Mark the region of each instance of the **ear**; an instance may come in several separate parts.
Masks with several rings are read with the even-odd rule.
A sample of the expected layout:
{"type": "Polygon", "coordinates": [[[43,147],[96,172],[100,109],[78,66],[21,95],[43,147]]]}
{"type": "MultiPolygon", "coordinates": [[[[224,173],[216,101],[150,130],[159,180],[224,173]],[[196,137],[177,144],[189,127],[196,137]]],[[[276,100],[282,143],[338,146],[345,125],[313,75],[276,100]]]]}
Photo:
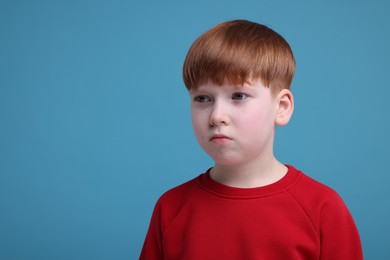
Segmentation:
{"type": "Polygon", "coordinates": [[[276,100],[278,104],[276,116],[275,121],[276,124],[282,126],[286,125],[289,121],[293,113],[294,107],[294,99],[291,91],[287,89],[282,89],[279,93],[276,98],[276,100]]]}

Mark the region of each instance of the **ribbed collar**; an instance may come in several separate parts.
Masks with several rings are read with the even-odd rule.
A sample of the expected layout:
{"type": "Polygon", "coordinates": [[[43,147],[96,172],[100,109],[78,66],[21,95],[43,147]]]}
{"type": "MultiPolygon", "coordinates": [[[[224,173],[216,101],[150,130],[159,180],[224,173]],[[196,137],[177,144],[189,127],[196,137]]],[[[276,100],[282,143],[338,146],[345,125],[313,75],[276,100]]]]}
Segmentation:
{"type": "Polygon", "coordinates": [[[288,188],[296,183],[302,174],[302,173],[290,165],[286,165],[288,168],[288,172],[283,178],[276,182],[265,186],[254,188],[239,188],[227,186],[222,184],[215,181],[210,178],[210,169],[198,177],[199,184],[202,189],[215,195],[221,197],[233,199],[249,199],[270,196],[284,191],[288,188]]]}

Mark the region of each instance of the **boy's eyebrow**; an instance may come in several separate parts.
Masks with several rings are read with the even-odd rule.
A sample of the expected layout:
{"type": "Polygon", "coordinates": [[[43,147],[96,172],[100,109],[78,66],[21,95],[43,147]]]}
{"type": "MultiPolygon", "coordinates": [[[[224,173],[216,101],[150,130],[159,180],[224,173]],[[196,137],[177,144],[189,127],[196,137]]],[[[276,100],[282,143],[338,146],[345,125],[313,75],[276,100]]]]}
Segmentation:
{"type": "Polygon", "coordinates": [[[191,96],[192,95],[196,95],[203,92],[206,92],[206,90],[200,90],[197,88],[195,89],[193,89],[189,90],[189,95],[191,96]]]}

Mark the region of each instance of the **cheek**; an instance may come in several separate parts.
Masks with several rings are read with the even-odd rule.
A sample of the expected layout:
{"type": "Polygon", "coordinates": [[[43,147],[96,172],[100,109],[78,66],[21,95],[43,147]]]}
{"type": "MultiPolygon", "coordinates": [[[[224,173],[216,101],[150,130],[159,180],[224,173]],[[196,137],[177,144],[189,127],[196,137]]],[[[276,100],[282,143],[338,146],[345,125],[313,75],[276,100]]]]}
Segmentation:
{"type": "Polygon", "coordinates": [[[259,110],[252,110],[242,114],[242,115],[239,119],[241,123],[242,128],[248,135],[252,135],[252,134],[256,135],[261,133],[265,131],[273,126],[274,122],[271,112],[263,110],[259,112],[259,110]]]}
{"type": "Polygon", "coordinates": [[[201,115],[200,115],[196,113],[192,112],[191,116],[192,122],[192,127],[196,137],[199,140],[204,139],[204,130],[205,132],[204,120],[201,115]]]}

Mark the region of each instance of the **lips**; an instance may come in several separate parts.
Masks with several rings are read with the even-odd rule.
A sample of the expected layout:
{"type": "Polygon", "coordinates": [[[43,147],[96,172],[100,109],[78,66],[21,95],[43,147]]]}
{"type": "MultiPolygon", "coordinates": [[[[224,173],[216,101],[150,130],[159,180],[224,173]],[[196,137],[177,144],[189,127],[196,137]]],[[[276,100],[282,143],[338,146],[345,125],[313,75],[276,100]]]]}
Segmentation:
{"type": "Polygon", "coordinates": [[[222,134],[214,134],[210,139],[211,142],[224,143],[231,140],[231,138],[222,134]]]}

